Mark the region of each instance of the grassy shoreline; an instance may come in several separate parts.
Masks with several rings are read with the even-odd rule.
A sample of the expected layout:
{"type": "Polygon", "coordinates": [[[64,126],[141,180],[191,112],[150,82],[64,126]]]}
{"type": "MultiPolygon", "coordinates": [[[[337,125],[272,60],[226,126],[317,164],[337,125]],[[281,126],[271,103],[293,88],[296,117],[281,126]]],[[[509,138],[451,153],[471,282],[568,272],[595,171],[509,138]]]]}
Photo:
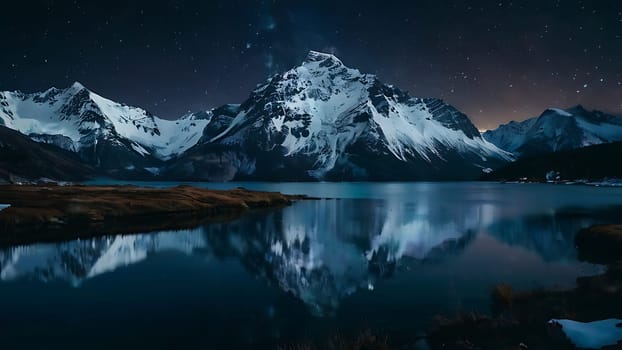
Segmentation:
{"type": "Polygon", "coordinates": [[[229,190],[213,190],[184,186],[169,188],[151,188],[132,186],[109,186],[1,185],[0,190],[0,203],[11,205],[0,212],[0,246],[95,237],[104,235],[152,231],[170,229],[181,229],[195,227],[205,222],[233,219],[246,212],[253,210],[284,207],[290,205],[293,201],[307,198],[303,196],[295,196],[272,192],[251,191],[240,188],[229,190]]]}

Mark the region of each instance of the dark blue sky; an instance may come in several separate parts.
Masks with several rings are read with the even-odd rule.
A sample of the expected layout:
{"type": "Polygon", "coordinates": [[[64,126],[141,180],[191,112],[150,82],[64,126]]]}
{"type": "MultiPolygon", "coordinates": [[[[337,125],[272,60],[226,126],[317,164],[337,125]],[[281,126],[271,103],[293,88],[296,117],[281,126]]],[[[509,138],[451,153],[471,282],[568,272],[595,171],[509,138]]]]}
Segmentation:
{"type": "Polygon", "coordinates": [[[51,86],[64,87],[77,80],[96,92],[111,99],[145,108],[162,117],[175,118],[189,110],[205,109],[227,103],[240,103],[257,84],[271,74],[299,64],[310,49],[335,53],[347,65],[379,76],[384,82],[393,84],[419,97],[441,97],[466,112],[479,128],[490,128],[511,119],[523,119],[538,114],[548,106],[565,107],[580,103],[587,107],[622,114],[622,1],[372,1],[358,0],[332,1],[317,0],[311,1],[29,1],[2,4],[0,72],[0,90],[41,91],[51,86]]]}

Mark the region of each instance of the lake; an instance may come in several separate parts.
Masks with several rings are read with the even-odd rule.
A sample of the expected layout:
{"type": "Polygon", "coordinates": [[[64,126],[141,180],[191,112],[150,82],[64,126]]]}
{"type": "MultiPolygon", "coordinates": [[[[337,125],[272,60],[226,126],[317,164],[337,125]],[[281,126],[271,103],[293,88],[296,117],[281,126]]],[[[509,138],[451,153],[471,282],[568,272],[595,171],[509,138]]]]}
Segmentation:
{"type": "MultiPolygon", "coordinates": [[[[147,233],[5,248],[0,251],[0,347],[5,348],[170,348],[178,346],[211,349],[294,348],[289,346],[341,334],[355,334],[367,329],[378,330],[397,338],[422,334],[436,315],[453,316],[460,312],[489,312],[491,287],[503,281],[518,289],[573,287],[576,277],[603,273],[604,267],[577,261],[573,240],[577,231],[592,224],[619,221],[622,211],[622,188],[537,184],[462,183],[200,183],[195,186],[224,189],[236,187],[308,195],[325,199],[296,202],[287,208],[254,212],[233,221],[215,223],[187,230],[147,233]]],[[[133,183],[151,186],[173,186],[177,183],[133,183]]]]}

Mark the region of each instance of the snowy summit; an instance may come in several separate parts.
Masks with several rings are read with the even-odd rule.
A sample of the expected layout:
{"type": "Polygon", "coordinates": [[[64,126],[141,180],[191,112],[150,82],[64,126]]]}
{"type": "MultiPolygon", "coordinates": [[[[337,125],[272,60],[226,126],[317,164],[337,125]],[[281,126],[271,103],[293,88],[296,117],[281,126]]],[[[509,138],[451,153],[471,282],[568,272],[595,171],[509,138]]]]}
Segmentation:
{"type": "MultiPolygon", "coordinates": [[[[222,171],[222,176],[234,178],[331,179],[431,179],[451,178],[458,171],[458,177],[472,178],[491,166],[512,160],[510,155],[483,139],[466,115],[441,100],[415,98],[396,88],[382,83],[374,76],[346,66],[334,55],[311,51],[301,65],[272,77],[253,91],[248,99],[234,110],[229,109],[220,118],[218,127],[211,128],[208,136],[176,163],[176,174],[181,177],[202,178],[202,174],[222,171]],[[218,154],[219,163],[214,167],[214,154],[218,154]],[[187,173],[178,169],[191,169],[187,173]]],[[[219,117],[218,111],[214,111],[214,118],[219,117]]]]}

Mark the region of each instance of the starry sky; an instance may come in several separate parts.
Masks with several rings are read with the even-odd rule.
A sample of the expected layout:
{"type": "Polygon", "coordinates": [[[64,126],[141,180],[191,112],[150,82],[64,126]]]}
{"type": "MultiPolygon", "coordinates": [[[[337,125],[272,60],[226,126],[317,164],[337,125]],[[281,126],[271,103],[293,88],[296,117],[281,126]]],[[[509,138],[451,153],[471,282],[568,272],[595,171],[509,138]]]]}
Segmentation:
{"type": "Polygon", "coordinates": [[[310,49],[336,54],[347,66],[369,73],[418,97],[440,97],[464,111],[480,129],[494,128],[500,123],[539,115],[547,107],[569,107],[576,104],[622,115],[622,1],[551,1],[541,0],[509,1],[332,0],[282,1],[277,0],[143,1],[36,1],[22,0],[2,4],[3,17],[0,23],[0,90],[41,91],[53,86],[65,87],[77,80],[99,94],[119,102],[142,107],[163,118],[176,118],[185,113],[243,101],[254,87],[269,76],[300,64],[310,49]]]}

